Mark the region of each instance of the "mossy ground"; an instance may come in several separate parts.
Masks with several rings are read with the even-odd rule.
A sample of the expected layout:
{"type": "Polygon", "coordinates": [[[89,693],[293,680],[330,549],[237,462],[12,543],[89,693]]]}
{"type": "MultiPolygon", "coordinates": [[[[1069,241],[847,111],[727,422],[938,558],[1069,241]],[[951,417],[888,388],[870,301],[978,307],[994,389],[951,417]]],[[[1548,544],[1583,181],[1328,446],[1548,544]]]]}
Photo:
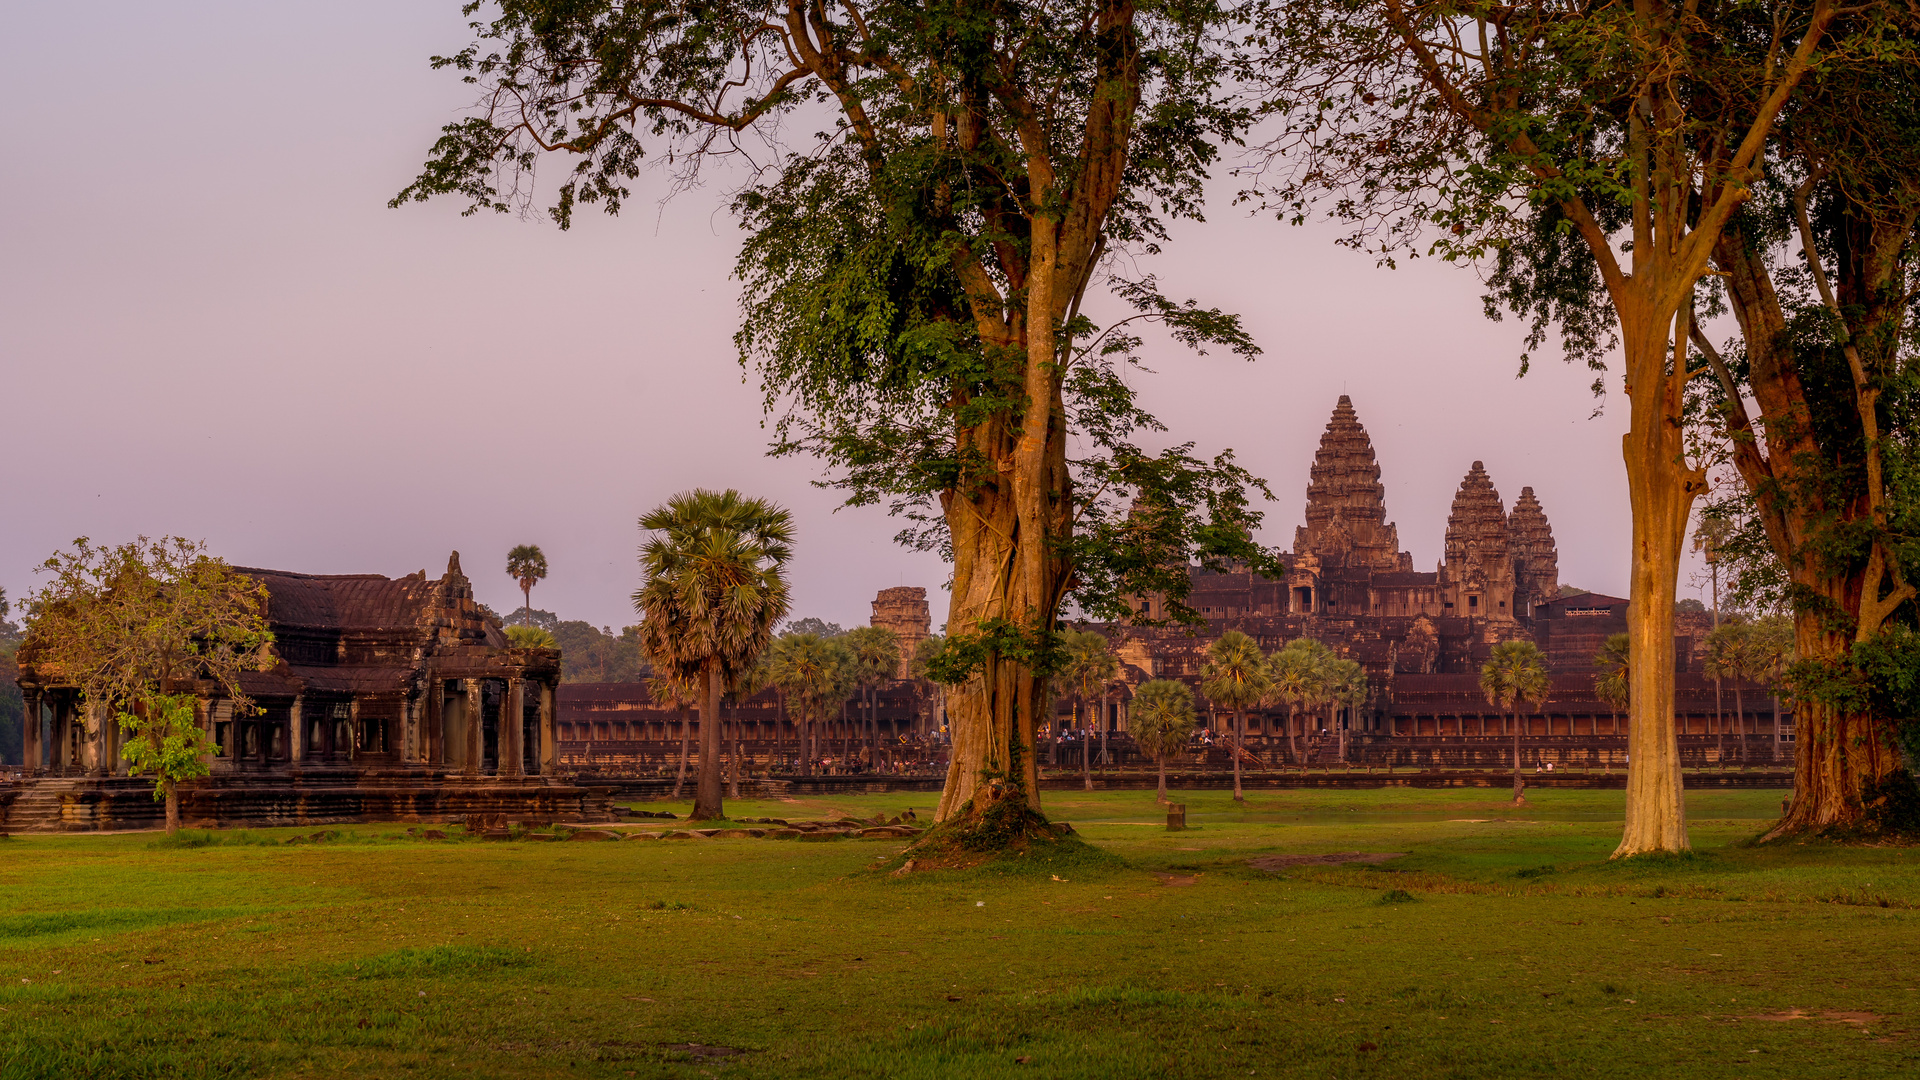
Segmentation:
{"type": "MultiPolygon", "coordinates": [[[[874,871],[906,846],[898,841],[421,842],[394,826],[343,826],[322,842],[263,844],[314,830],[218,834],[219,843],[162,845],[154,835],[14,838],[0,846],[0,1077],[435,1076],[728,1077],[1668,1076],[1847,1077],[1914,1075],[1920,1062],[1920,850],[1747,844],[1778,813],[1778,791],[1701,792],[1690,797],[1695,856],[1612,864],[1621,793],[1541,789],[1520,809],[1476,791],[1252,792],[1243,811],[1223,792],[1180,792],[1192,829],[1168,834],[1151,792],[1047,793],[1048,816],[1074,823],[1088,851],[896,877],[874,871]],[[1248,868],[1250,855],[1407,852],[1386,863],[1248,868]]],[[[931,808],[931,795],[728,804],[734,817],[823,818],[931,808]]]]}

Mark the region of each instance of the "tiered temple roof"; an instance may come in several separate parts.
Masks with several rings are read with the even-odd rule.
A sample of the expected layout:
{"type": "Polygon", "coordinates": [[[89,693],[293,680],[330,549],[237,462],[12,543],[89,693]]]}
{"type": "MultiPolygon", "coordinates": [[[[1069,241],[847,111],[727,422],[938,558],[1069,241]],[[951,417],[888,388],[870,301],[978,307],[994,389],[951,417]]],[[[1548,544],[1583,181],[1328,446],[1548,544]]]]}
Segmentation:
{"type": "Polygon", "coordinates": [[[1516,576],[1515,614],[1528,615],[1539,605],[1558,597],[1557,551],[1550,524],[1531,486],[1523,488],[1508,518],[1512,557],[1516,576]]]}
{"type": "Polygon", "coordinates": [[[1399,550],[1396,526],[1386,520],[1381,472],[1371,442],[1347,395],[1341,395],[1324,433],[1310,473],[1304,526],[1296,531],[1295,553],[1313,552],[1325,567],[1348,566],[1384,571],[1411,571],[1411,556],[1399,550]]]}

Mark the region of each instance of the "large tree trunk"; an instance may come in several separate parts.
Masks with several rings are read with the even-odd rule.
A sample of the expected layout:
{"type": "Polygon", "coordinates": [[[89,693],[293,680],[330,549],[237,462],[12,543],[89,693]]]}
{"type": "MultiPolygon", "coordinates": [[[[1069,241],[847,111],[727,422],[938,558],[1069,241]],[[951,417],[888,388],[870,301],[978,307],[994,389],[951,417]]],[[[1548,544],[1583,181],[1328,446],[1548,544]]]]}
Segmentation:
{"type": "Polygon", "coordinates": [[[1523,799],[1524,781],[1522,772],[1520,732],[1517,723],[1517,704],[1509,708],[1509,721],[1512,729],[1513,749],[1512,763],[1513,767],[1513,802],[1518,805],[1523,799]]]}
{"type": "Polygon", "coordinates": [[[721,818],[723,814],[721,764],[722,736],[720,721],[721,676],[718,661],[709,659],[704,674],[705,699],[702,704],[699,728],[701,742],[694,807],[688,820],[708,820],[721,818]]]}
{"type": "MultiPolygon", "coordinates": [[[[1083,789],[1089,791],[1093,790],[1090,770],[1093,739],[1093,728],[1089,725],[1082,725],[1080,735],[1081,741],[1083,772],[1083,789]]],[[[1075,717],[1078,724],[1080,707],[1085,704],[1090,713],[1092,704],[1085,702],[1083,694],[1076,702],[1075,717]]]]}
{"type": "Polygon", "coordinates": [[[1288,750],[1290,761],[1296,765],[1300,764],[1300,760],[1296,738],[1296,708],[1290,705],[1287,714],[1287,728],[1288,750]]]}
{"type": "MultiPolygon", "coordinates": [[[[1794,610],[1796,657],[1830,666],[1845,664],[1853,640],[1876,633],[1890,607],[1868,601],[1870,576],[1877,578],[1883,565],[1878,558],[1839,574],[1829,573],[1816,549],[1834,537],[1875,521],[1876,508],[1865,483],[1848,492],[1855,497],[1831,503],[1822,475],[1831,457],[1816,436],[1810,394],[1786,315],[1759,245],[1731,226],[1714,248],[1749,361],[1749,385],[1762,422],[1758,432],[1737,399],[1726,411],[1736,467],[1755,502],[1770,545],[1801,597],[1794,610]],[[1841,611],[1859,621],[1853,635],[1830,630],[1828,612],[1841,611]]],[[[1766,839],[1860,823],[1865,811],[1863,790],[1900,765],[1886,729],[1872,718],[1804,698],[1796,702],[1795,783],[1790,809],[1766,839]]],[[[1903,305],[1886,306],[1888,272],[1898,261],[1842,258],[1842,291],[1862,314],[1855,326],[1856,338],[1874,342],[1903,305]]],[[[1853,254],[1905,244],[1909,221],[1874,222],[1866,238],[1854,237],[1853,254]]],[[[1862,404],[1856,386],[1854,406],[1862,404]]]]}
{"type": "Polygon", "coordinates": [[[740,715],[740,703],[736,701],[735,713],[730,726],[733,734],[731,752],[728,758],[728,773],[727,798],[740,799],[739,781],[742,769],[742,729],[743,721],[740,715]]]}
{"type": "MultiPolygon", "coordinates": [[[[1727,761],[1724,736],[1725,732],[1725,720],[1722,705],[1722,681],[1721,677],[1715,677],[1715,724],[1717,732],[1717,746],[1721,767],[1725,769],[1727,761]]],[[[1736,684],[1736,698],[1738,698],[1738,689],[1736,684]]]]}
{"type": "Polygon", "coordinates": [[[1166,778],[1166,757],[1164,753],[1157,756],[1158,778],[1157,801],[1163,804],[1169,802],[1166,778]]]}
{"type": "MultiPolygon", "coordinates": [[[[1766,835],[1768,839],[1795,833],[1858,825],[1865,817],[1864,789],[1900,767],[1900,755],[1886,726],[1870,715],[1838,709],[1829,703],[1802,696],[1795,704],[1796,728],[1794,793],[1787,815],[1766,835]]],[[[1829,633],[1819,620],[1796,618],[1796,651],[1801,658],[1843,663],[1851,643],[1849,635],[1829,633]]]]}
{"type": "Polygon", "coordinates": [[[177,833],[181,825],[180,802],[176,782],[171,779],[164,779],[162,783],[165,805],[166,833],[171,836],[177,833]]]}
{"type": "Polygon", "coordinates": [[[1236,707],[1233,720],[1234,726],[1232,745],[1233,769],[1233,799],[1237,802],[1245,802],[1242,786],[1240,752],[1244,740],[1242,739],[1244,707],[1236,707]]]}
{"type": "Polygon", "coordinates": [[[1109,732],[1109,716],[1110,708],[1108,687],[1103,686],[1102,693],[1100,714],[1097,723],[1100,734],[1101,753],[1103,769],[1110,767],[1110,761],[1108,740],[1109,732]]]}
{"type": "Polygon", "coordinates": [[[680,750],[676,776],[671,798],[677,802],[682,796],[689,761],[690,737],[689,711],[686,702],[680,702],[678,708],[680,727],[680,750]]]}
{"type": "Polygon", "coordinates": [[[1680,559],[1694,500],[1706,489],[1705,473],[1688,465],[1682,429],[1675,421],[1683,381],[1666,373],[1669,335],[1665,315],[1631,308],[1624,297],[1616,296],[1630,397],[1631,424],[1623,442],[1632,517],[1632,552],[1627,620],[1629,625],[1628,775],[1624,835],[1613,856],[1685,851],[1690,847],[1685,820],[1683,786],[1674,715],[1675,657],[1673,626],[1680,559]]]}
{"type": "Polygon", "coordinates": [[[1736,704],[1736,712],[1735,731],[1737,738],[1738,755],[1743,766],[1747,765],[1747,744],[1743,695],[1739,677],[1735,677],[1734,693],[1736,704]]]}

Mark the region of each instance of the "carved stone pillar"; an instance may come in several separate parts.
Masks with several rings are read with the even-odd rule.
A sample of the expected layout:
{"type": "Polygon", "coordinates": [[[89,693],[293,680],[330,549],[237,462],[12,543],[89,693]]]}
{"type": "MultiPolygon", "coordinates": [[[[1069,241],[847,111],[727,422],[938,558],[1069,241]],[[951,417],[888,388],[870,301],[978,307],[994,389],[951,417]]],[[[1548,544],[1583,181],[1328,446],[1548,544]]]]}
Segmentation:
{"type": "Polygon", "coordinates": [[[465,728],[465,759],[463,763],[463,774],[469,777],[476,777],[480,774],[484,748],[482,682],[478,679],[469,678],[462,680],[466,695],[464,714],[465,728]]]}
{"type": "Polygon", "coordinates": [[[304,694],[296,694],[290,707],[289,718],[289,761],[297,768],[305,758],[307,740],[303,715],[304,694]]]}
{"type": "Polygon", "coordinates": [[[30,777],[35,775],[42,769],[41,710],[42,691],[35,689],[26,692],[24,696],[22,749],[23,775],[30,777]]]}
{"type": "Polygon", "coordinates": [[[350,701],[349,706],[348,729],[348,758],[350,762],[355,760],[357,756],[357,750],[362,739],[359,717],[360,713],[360,697],[356,694],[350,701]]]}
{"type": "Polygon", "coordinates": [[[419,758],[416,740],[417,733],[416,720],[416,698],[410,696],[402,699],[400,720],[401,728],[399,735],[400,758],[403,763],[415,763],[419,758]]]}
{"type": "Polygon", "coordinates": [[[543,682],[540,689],[539,742],[538,768],[541,775],[552,775],[556,765],[557,743],[555,736],[555,717],[557,701],[557,688],[552,682],[543,682]]]}
{"type": "Polygon", "coordinates": [[[445,765],[443,724],[445,687],[443,680],[433,677],[427,681],[425,702],[426,712],[422,734],[422,761],[429,765],[445,765]]]}
{"type": "Polygon", "coordinates": [[[523,763],[524,691],[525,680],[521,678],[509,678],[501,709],[498,744],[499,748],[498,766],[496,770],[498,775],[516,777],[524,775],[523,763]]]}

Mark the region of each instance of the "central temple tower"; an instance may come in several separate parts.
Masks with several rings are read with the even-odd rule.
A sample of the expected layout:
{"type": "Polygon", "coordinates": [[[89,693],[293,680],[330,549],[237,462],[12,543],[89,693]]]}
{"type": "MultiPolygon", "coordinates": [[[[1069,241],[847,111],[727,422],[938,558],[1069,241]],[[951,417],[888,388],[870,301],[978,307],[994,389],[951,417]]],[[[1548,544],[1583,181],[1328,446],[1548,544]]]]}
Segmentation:
{"type": "Polygon", "coordinates": [[[1381,473],[1371,442],[1347,395],[1341,395],[1324,433],[1310,473],[1304,526],[1296,530],[1294,553],[1313,555],[1322,569],[1345,568],[1401,573],[1412,569],[1411,555],[1399,550],[1396,525],[1387,522],[1381,473]]]}
{"type": "Polygon", "coordinates": [[[1514,618],[1515,569],[1510,550],[1510,529],[1502,500],[1480,460],[1474,462],[1455,495],[1446,529],[1444,558],[1439,568],[1439,588],[1444,614],[1510,621],[1514,618]]]}

